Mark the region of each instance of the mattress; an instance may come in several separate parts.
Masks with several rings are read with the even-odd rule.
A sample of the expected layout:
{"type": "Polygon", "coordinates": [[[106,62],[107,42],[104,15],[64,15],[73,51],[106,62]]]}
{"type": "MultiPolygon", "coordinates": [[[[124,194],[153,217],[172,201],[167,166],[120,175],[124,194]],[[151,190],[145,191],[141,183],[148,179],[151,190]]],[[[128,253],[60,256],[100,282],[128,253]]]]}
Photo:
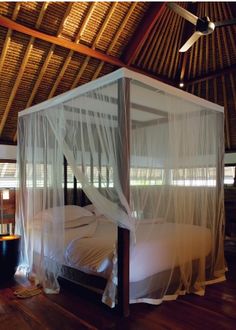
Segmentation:
{"type": "MultiPolygon", "coordinates": [[[[211,235],[210,230],[204,227],[183,224],[163,223],[158,222],[154,223],[150,221],[139,225],[136,234],[136,242],[130,246],[130,282],[140,282],[146,278],[151,277],[182,265],[194,260],[198,260],[203,256],[209,255],[211,250],[211,235]]],[[[101,216],[97,218],[96,229],[91,237],[75,238],[65,247],[65,264],[88,274],[93,275],[100,276],[107,279],[111,273],[116,242],[117,232],[116,226],[101,216]]]]}
{"type": "MultiPolygon", "coordinates": [[[[130,255],[130,302],[145,302],[153,304],[160,304],[166,296],[176,299],[176,292],[181,292],[182,278],[184,267],[190,265],[192,274],[189,283],[192,287],[191,292],[196,292],[194,284],[199,270],[199,260],[207,264],[208,257],[211,253],[212,240],[210,230],[204,227],[184,224],[165,223],[163,219],[144,219],[139,225],[136,232],[136,236],[131,238],[130,255]]],[[[59,245],[60,249],[51,249],[50,244],[53,240],[53,230],[50,231],[52,214],[40,215],[34,222],[34,249],[35,255],[40,256],[42,236],[48,244],[44,246],[44,257],[50,265],[56,264],[60,267],[59,276],[96,291],[102,293],[110,281],[115,278],[111,274],[116,257],[117,233],[117,226],[100,214],[86,213],[77,208],[75,213],[71,212],[71,205],[66,208],[68,214],[65,217],[64,246],[59,245]],[[41,224],[43,217],[45,222],[42,230],[41,224]]],[[[60,216],[62,209],[58,209],[56,215],[60,216]]],[[[111,306],[110,302],[106,303],[111,306]]]]}

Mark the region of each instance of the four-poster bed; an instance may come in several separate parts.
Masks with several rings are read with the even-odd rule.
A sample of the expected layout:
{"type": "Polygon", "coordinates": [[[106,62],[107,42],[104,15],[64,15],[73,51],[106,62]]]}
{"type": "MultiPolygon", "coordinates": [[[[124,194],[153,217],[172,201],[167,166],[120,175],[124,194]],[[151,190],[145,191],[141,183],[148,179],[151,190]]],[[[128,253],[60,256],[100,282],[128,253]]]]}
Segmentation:
{"type": "MultiPolygon", "coordinates": [[[[19,114],[18,132],[19,196],[17,206],[17,232],[22,235],[22,247],[21,266],[35,275],[48,293],[59,291],[58,279],[71,247],[75,246],[71,257],[81,255],[83,250],[91,260],[89,244],[105,258],[109,269],[102,301],[113,307],[117,301],[123,314],[128,315],[128,302],[145,302],[158,304],[167,299],[175,299],[178,295],[190,292],[203,294],[206,283],[223,280],[225,270],[223,248],[224,227],[223,204],[223,161],[224,147],[223,108],[149,78],[125,69],[122,69],[24,111],[19,114]],[[102,219],[92,213],[72,219],[69,212],[62,210],[67,203],[67,162],[74,176],[73,185],[75,191],[81,188],[86,196],[102,215],[102,219]],[[107,249],[98,251],[93,242],[98,242],[100,247],[107,249]],[[89,232],[80,234],[88,226],[89,232]],[[68,232],[72,233],[68,242],[68,232]],[[118,296],[116,290],[118,284],[118,296]]],[[[77,201],[75,193],[72,201],[77,201]]]]}

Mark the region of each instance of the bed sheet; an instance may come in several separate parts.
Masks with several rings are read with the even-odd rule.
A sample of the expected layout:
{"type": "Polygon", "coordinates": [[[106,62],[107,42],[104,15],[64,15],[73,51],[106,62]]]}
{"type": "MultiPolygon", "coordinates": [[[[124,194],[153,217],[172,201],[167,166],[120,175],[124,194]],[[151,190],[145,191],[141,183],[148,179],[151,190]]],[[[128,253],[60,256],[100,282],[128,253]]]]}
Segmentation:
{"type": "MultiPolygon", "coordinates": [[[[135,282],[140,281],[146,278],[180,265],[180,261],[186,263],[192,260],[196,260],[203,256],[209,255],[211,248],[211,235],[210,230],[204,227],[183,224],[163,223],[155,223],[148,222],[140,224],[136,233],[136,243],[131,246],[130,253],[130,281],[135,282]]],[[[94,234],[90,237],[73,239],[67,246],[65,250],[65,263],[69,266],[80,270],[86,273],[103,277],[108,278],[112,268],[112,260],[116,243],[117,231],[116,226],[103,217],[98,217],[97,226],[94,234]]]]}

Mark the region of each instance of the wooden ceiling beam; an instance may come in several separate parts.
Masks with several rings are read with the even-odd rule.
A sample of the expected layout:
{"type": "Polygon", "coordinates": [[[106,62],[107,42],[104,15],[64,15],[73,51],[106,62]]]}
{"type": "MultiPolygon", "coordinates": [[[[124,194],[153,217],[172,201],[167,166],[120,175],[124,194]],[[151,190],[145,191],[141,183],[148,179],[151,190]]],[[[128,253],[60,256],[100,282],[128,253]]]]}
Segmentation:
{"type": "Polygon", "coordinates": [[[5,17],[0,16],[0,25],[13,30],[23,33],[32,37],[37,38],[56,45],[75,51],[80,53],[106,62],[119,67],[125,66],[124,62],[114,57],[95,50],[88,47],[84,45],[75,43],[59,37],[51,36],[46,34],[24,26],[13,21],[5,17]]]}
{"type": "Polygon", "coordinates": [[[150,7],[147,13],[143,19],[140,23],[137,30],[134,34],[134,37],[132,38],[130,43],[128,44],[124,53],[123,60],[126,65],[131,65],[131,64],[139,51],[143,45],[150,32],[155,24],[160,15],[161,15],[166,7],[166,3],[164,2],[154,2],[150,4],[150,7]]]}

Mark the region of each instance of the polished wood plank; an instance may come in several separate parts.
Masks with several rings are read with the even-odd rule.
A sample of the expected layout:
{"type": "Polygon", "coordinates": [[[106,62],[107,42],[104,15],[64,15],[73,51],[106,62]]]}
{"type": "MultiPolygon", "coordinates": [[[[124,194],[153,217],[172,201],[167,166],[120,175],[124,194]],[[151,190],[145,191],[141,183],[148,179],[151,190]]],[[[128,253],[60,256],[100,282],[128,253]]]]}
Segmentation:
{"type": "Polygon", "coordinates": [[[201,297],[194,295],[187,295],[179,298],[175,301],[167,301],[160,305],[156,306],[145,304],[134,304],[130,306],[130,316],[127,318],[121,317],[117,311],[109,308],[100,302],[100,296],[89,291],[80,289],[75,285],[62,282],[62,287],[59,295],[46,295],[43,293],[37,296],[23,300],[15,297],[13,292],[21,287],[25,287],[30,285],[26,278],[18,277],[0,289],[0,330],[55,329],[96,329],[139,330],[170,329],[177,330],[184,329],[188,330],[217,329],[234,329],[236,324],[236,258],[234,254],[227,257],[229,271],[227,274],[227,281],[209,286],[207,287],[205,296],[201,297]]]}

